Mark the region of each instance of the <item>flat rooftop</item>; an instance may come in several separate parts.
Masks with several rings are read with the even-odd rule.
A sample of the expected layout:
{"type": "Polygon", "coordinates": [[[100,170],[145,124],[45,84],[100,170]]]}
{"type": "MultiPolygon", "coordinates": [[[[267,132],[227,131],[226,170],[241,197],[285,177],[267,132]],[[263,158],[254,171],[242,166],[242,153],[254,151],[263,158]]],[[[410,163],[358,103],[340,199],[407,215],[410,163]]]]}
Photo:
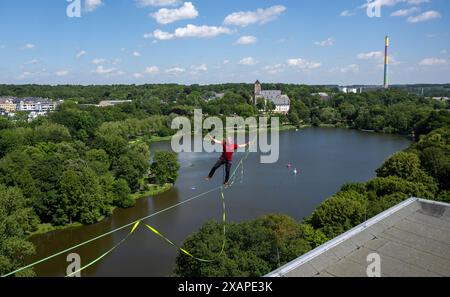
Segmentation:
{"type": "Polygon", "coordinates": [[[380,271],[382,277],[450,277],[450,204],[415,198],[411,198],[401,203],[300,257],[267,275],[267,277],[367,277],[367,269],[370,263],[367,259],[368,255],[375,253],[380,256],[380,271]]]}

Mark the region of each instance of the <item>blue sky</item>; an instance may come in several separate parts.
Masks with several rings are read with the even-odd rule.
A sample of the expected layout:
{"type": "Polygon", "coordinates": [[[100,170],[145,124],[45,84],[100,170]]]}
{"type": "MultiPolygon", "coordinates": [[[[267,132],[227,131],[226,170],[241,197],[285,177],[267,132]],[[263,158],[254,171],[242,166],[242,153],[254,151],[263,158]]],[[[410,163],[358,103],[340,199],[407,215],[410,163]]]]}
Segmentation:
{"type": "Polygon", "coordinates": [[[231,82],[251,82],[255,81],[315,84],[382,84],[384,36],[389,33],[391,40],[391,55],[390,76],[392,84],[415,83],[450,83],[450,0],[372,0],[371,7],[381,7],[381,17],[368,17],[365,0],[194,0],[188,1],[166,0],[79,0],[81,5],[80,17],[69,18],[66,11],[70,2],[63,0],[1,0],[0,8],[0,83],[76,84],[163,83],[201,84],[231,82]]]}

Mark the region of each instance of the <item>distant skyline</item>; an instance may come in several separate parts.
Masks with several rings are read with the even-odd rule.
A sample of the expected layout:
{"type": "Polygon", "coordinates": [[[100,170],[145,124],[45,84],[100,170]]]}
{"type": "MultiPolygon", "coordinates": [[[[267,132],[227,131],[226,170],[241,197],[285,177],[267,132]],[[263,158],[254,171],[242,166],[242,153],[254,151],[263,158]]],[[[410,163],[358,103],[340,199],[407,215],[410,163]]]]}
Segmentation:
{"type": "Polygon", "coordinates": [[[327,0],[203,0],[180,1],[176,0],[75,0],[71,2],[64,0],[2,0],[0,7],[0,84],[141,84],[150,83],[208,84],[234,82],[253,83],[257,78],[262,82],[351,85],[356,84],[383,85],[384,38],[390,35],[390,84],[437,83],[450,83],[450,0],[374,0],[369,4],[381,7],[381,17],[368,17],[366,0],[331,1],[327,0]],[[82,5],[81,18],[67,16],[67,6],[78,2],[82,5]]]}

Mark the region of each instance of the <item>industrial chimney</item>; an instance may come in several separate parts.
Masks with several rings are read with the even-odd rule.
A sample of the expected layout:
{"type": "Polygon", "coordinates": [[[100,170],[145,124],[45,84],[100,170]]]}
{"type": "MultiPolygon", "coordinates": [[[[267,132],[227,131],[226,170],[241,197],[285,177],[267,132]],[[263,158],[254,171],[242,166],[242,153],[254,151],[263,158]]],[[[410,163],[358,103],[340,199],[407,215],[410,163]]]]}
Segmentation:
{"type": "Polygon", "coordinates": [[[389,88],[389,79],[388,75],[389,59],[389,36],[386,36],[385,43],[385,56],[384,75],[384,87],[385,89],[389,88]]]}

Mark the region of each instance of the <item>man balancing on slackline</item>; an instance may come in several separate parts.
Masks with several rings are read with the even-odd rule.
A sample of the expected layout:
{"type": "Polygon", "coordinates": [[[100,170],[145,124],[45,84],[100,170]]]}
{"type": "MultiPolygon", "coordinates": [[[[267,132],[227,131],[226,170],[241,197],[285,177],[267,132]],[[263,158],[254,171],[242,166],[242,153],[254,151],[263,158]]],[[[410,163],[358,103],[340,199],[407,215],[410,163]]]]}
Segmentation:
{"type": "Polygon", "coordinates": [[[211,170],[209,174],[205,179],[208,181],[212,179],[217,169],[224,165],[226,166],[226,174],[225,178],[224,185],[228,185],[232,163],[233,153],[239,148],[243,148],[249,146],[251,142],[244,144],[240,145],[233,143],[232,137],[228,137],[223,141],[219,141],[214,138],[210,134],[210,138],[214,143],[223,145],[223,152],[221,156],[214,166],[211,170]]]}

